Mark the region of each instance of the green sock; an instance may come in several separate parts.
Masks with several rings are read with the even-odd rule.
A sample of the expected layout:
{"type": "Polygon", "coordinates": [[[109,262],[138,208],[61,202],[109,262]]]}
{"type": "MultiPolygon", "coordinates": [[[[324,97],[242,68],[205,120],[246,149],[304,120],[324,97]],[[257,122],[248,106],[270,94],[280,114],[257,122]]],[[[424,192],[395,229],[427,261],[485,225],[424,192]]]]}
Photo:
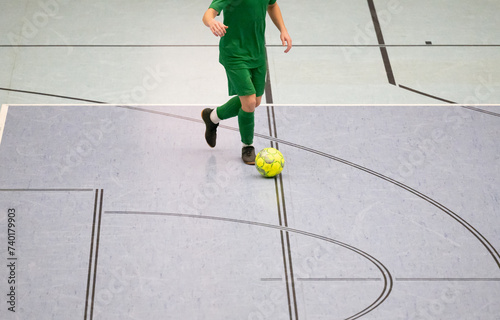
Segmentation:
{"type": "Polygon", "coordinates": [[[251,145],[253,144],[254,132],[254,112],[249,112],[251,113],[246,112],[241,109],[239,110],[238,117],[239,129],[242,143],[247,145],[251,145]]]}
{"type": "Polygon", "coordinates": [[[223,105],[221,106],[216,109],[217,115],[219,119],[223,120],[231,118],[237,116],[241,108],[241,102],[238,96],[235,96],[223,105]]]}

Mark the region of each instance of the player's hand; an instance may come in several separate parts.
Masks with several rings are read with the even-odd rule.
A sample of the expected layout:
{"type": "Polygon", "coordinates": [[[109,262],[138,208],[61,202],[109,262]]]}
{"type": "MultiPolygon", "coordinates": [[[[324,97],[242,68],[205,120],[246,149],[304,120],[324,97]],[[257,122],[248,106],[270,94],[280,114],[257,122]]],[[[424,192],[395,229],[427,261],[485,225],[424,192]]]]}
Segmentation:
{"type": "Polygon", "coordinates": [[[282,45],[287,47],[284,52],[287,53],[289,52],[292,47],[292,40],[287,31],[285,30],[282,32],[281,33],[280,38],[282,42],[282,45]]]}
{"type": "Polygon", "coordinates": [[[226,34],[226,30],[228,27],[221,22],[217,20],[213,19],[215,20],[212,20],[209,26],[210,29],[214,35],[218,37],[222,37],[226,34]]]}

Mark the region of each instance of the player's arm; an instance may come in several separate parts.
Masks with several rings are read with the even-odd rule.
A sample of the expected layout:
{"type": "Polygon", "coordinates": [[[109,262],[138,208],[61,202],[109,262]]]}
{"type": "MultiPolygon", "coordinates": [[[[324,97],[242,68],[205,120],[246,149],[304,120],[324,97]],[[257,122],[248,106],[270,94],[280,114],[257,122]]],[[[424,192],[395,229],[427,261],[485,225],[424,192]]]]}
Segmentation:
{"type": "Polygon", "coordinates": [[[226,26],[221,22],[215,19],[219,13],[215,10],[213,8],[209,8],[205,13],[202,20],[205,25],[210,28],[210,29],[215,36],[219,36],[220,37],[224,36],[228,27],[226,26]]]}
{"type": "Polygon", "coordinates": [[[283,46],[287,46],[285,53],[289,52],[292,47],[292,40],[288,33],[288,32],[285,26],[281,11],[277,3],[277,2],[273,4],[268,6],[268,13],[271,19],[281,33],[280,38],[282,42],[283,46]]]}

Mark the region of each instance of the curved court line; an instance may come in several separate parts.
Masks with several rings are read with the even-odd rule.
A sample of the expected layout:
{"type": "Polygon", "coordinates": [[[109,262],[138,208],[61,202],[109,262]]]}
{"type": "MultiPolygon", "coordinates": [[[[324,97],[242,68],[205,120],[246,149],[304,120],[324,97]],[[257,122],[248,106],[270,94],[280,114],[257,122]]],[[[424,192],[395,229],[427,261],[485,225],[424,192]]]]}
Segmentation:
{"type": "MultiPolygon", "coordinates": [[[[143,109],[143,107],[177,107],[181,106],[188,107],[197,107],[204,108],[209,107],[214,108],[220,106],[220,104],[143,104],[139,105],[135,104],[120,104],[120,105],[97,101],[71,97],[28,91],[0,88],[0,90],[5,90],[40,95],[56,97],[72,100],[87,102],[93,102],[93,104],[9,104],[9,106],[38,107],[42,106],[47,107],[55,106],[56,107],[93,107],[97,104],[100,106],[106,106],[123,108],[132,110],[158,114],[172,117],[202,123],[203,122],[196,119],[158,111],[143,109]]],[[[500,104],[477,104],[471,105],[461,104],[457,104],[453,103],[441,104],[272,104],[274,103],[261,104],[260,107],[333,107],[351,107],[402,107],[457,107],[497,117],[500,117],[500,113],[492,112],[478,107],[500,107],[500,104]]]]}
{"type": "Polygon", "coordinates": [[[412,92],[428,97],[434,99],[449,103],[456,106],[474,111],[498,117],[500,117],[500,114],[490,111],[478,108],[478,105],[471,104],[469,105],[465,104],[461,105],[455,102],[442,98],[423,92],[400,84],[397,86],[399,87],[412,92]]]}
{"type": "MultiPolygon", "coordinates": [[[[435,107],[450,108],[454,108],[458,107],[468,109],[472,111],[483,112],[495,116],[500,116],[500,114],[480,108],[481,107],[499,108],[500,104],[489,103],[475,104],[443,103],[388,103],[382,104],[378,103],[370,104],[355,104],[351,103],[337,104],[290,104],[268,103],[263,103],[258,107],[330,107],[334,108],[339,107],[347,107],[351,108],[362,107],[408,107],[412,108],[419,107],[437,108],[435,107]]],[[[56,104],[52,103],[36,104],[7,104],[8,106],[17,107],[94,107],[98,106],[111,107],[123,107],[138,111],[152,111],[143,108],[150,107],[168,108],[171,107],[210,107],[214,108],[220,106],[220,104],[211,103],[209,104],[137,104],[120,104],[89,100],[75,97],[53,95],[46,93],[35,92],[2,88],[0,86],[0,90],[17,91],[25,93],[47,95],[91,103],[67,104],[56,104]]]]}
{"type": "Polygon", "coordinates": [[[478,112],[490,115],[497,117],[500,117],[500,114],[490,111],[482,109],[476,107],[471,105],[470,106],[464,105],[459,106],[462,108],[468,109],[472,111],[478,112]]]}
{"type": "MultiPolygon", "coordinates": [[[[324,152],[307,147],[284,140],[261,134],[255,133],[255,136],[260,138],[265,139],[286,145],[324,157],[344,164],[367,173],[388,182],[409,192],[431,204],[451,217],[469,231],[485,248],[494,260],[500,270],[500,255],[494,246],[474,227],[464,219],[454,212],[442,204],[426,195],[408,186],[403,183],[370,169],[344,159],[328,154],[324,152]]],[[[159,111],[140,108],[136,106],[116,106],[119,107],[137,111],[151,113],[199,123],[203,123],[202,119],[195,119],[190,117],[177,115],[159,111]]],[[[238,128],[223,125],[219,125],[220,128],[238,132],[238,128]]]]}
{"type": "Polygon", "coordinates": [[[373,263],[381,273],[383,278],[384,284],[383,290],[377,299],[367,307],[361,311],[345,319],[346,320],[352,320],[360,318],[380,306],[388,297],[392,291],[393,283],[393,279],[390,272],[379,260],[365,252],[355,247],[337,240],[302,230],[276,225],[252,221],[221,217],[173,213],[153,212],[131,211],[106,211],[105,214],[126,215],[141,215],[160,216],[177,217],[210,220],[234,223],[249,225],[279,230],[302,235],[325,241],[352,251],[373,263]]]}
{"type": "Polygon", "coordinates": [[[370,169],[354,163],[332,155],[307,147],[292,143],[288,141],[274,138],[259,134],[255,134],[255,136],[275,141],[276,142],[293,147],[331,159],[365,172],[395,185],[415,195],[436,207],[451,217],[464,227],[477,238],[490,254],[499,268],[500,268],[500,255],[494,246],[474,227],[464,219],[454,212],[442,204],[426,195],[396,180],[370,169]]]}
{"type": "MultiPolygon", "coordinates": [[[[98,101],[80,98],[67,96],[63,95],[52,94],[48,93],[32,91],[25,90],[0,87],[0,91],[3,91],[21,93],[35,95],[45,96],[58,98],[77,101],[88,102],[98,104],[105,104],[105,102],[98,101]]],[[[12,106],[15,104],[11,104],[12,106]]]]}

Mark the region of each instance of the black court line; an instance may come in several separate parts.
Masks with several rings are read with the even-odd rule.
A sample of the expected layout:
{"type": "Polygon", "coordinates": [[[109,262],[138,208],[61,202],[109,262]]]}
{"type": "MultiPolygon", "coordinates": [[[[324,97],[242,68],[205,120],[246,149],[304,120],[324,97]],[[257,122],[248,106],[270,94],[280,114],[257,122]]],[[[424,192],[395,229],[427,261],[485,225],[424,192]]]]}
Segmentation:
{"type": "MultiPolygon", "coordinates": [[[[266,76],[265,90],[266,102],[269,105],[275,104],[274,103],[272,88],[270,76],[270,72],[269,63],[267,55],[267,50],[266,52],[266,67],[267,71],[266,76]]],[[[276,126],[274,126],[274,130],[273,130],[270,111],[272,110],[268,107],[267,108],[267,112],[269,131],[270,136],[276,135],[277,134],[276,130],[276,126]]],[[[275,147],[273,142],[271,142],[271,147],[275,147]]],[[[280,147],[276,146],[277,150],[280,147]]]]}
{"type": "MultiPolygon", "coordinates": [[[[94,207],[92,228],[92,232],[90,249],[89,260],[89,264],[86,293],[85,302],[84,320],[87,320],[87,316],[89,300],[90,288],[90,284],[91,270],[93,255],[94,240],[95,224],[96,216],[98,201],[98,190],[95,190],[95,194],[94,207]]],[[[94,189],[85,189],[67,188],[51,189],[47,188],[43,189],[31,189],[25,188],[27,189],[0,189],[0,192],[61,192],[89,192],[94,191],[94,189]]]]}
{"type": "Polygon", "coordinates": [[[284,280],[281,278],[261,278],[260,280],[265,282],[268,281],[266,282],[278,281],[280,282],[284,280]]]}
{"type": "Polygon", "coordinates": [[[78,101],[93,103],[100,104],[104,104],[105,102],[98,101],[67,96],[61,95],[51,94],[40,92],[24,90],[15,89],[0,87],[0,90],[4,91],[22,93],[28,94],[45,96],[59,98],[78,101]]]}
{"type": "MultiPolygon", "coordinates": [[[[301,145],[285,140],[276,138],[263,134],[255,133],[255,136],[264,139],[276,142],[327,158],[365,172],[405,190],[427,202],[449,216],[469,231],[484,247],[489,253],[494,260],[499,269],[500,267],[500,255],[496,249],[483,235],[464,219],[454,212],[439,202],[428,196],[405,184],[382,174],[378,172],[349,161],[324,152],[301,145]]],[[[125,107],[134,110],[144,112],[148,112],[165,116],[173,116],[173,117],[189,121],[202,123],[202,120],[151,110],[133,107],[125,107]]],[[[219,125],[219,128],[221,128],[237,132],[239,129],[232,127],[223,125],[219,125]]]]}
{"type": "MultiPolygon", "coordinates": [[[[316,154],[344,164],[368,173],[397,186],[409,192],[431,204],[448,215],[474,235],[474,236],[485,248],[490,254],[499,268],[500,268],[500,255],[494,246],[478,231],[470,224],[454,212],[437,201],[405,184],[368,168],[358,165],[354,163],[317,150],[300,145],[284,140],[261,134],[256,133],[255,136],[258,137],[300,149],[304,151],[316,154]]],[[[135,107],[127,106],[116,106],[142,112],[147,112],[164,116],[172,117],[193,122],[197,122],[202,123],[202,120],[178,115],[135,107]]],[[[238,129],[228,126],[220,125],[219,127],[229,130],[238,131],[238,129]]]]}
{"type": "MultiPolygon", "coordinates": [[[[500,255],[494,246],[490,243],[488,239],[481,234],[477,229],[457,214],[439,202],[401,182],[391,178],[373,170],[329,154],[304,146],[279,139],[275,139],[277,142],[309,152],[344,164],[367,173],[381,179],[405,190],[434,206],[449,216],[465,228],[480,242],[489,253],[494,260],[499,269],[500,267],[500,255]]],[[[274,139],[274,138],[256,134],[258,136],[267,139],[274,139]]]]}
{"type": "MultiPolygon", "coordinates": [[[[111,105],[118,108],[119,108],[148,113],[164,116],[165,116],[178,119],[185,120],[192,122],[202,123],[204,124],[203,120],[201,118],[197,119],[190,117],[165,112],[161,111],[146,109],[137,106],[125,105],[115,105],[117,106],[111,105]]],[[[231,128],[235,131],[240,131],[236,128],[231,128]]],[[[224,127],[223,125],[219,125],[219,127],[224,127]]]]}
{"type": "MultiPolygon", "coordinates": [[[[40,92],[23,90],[6,88],[0,87],[0,90],[14,92],[37,95],[60,98],[69,100],[86,102],[100,104],[112,104],[107,102],[92,100],[68,96],[53,94],[40,92]]],[[[398,87],[424,96],[444,102],[452,104],[457,104],[456,102],[425,93],[400,84],[398,87]]],[[[266,81],[266,86],[265,90],[266,96],[267,101],[269,96],[271,102],[272,100],[272,89],[271,91],[269,72],[266,81]]],[[[496,116],[500,116],[499,114],[470,106],[465,108],[468,109],[496,116]]],[[[152,113],[156,113],[161,114],[161,112],[149,111],[152,113]]],[[[123,106],[125,108],[133,109],[133,107],[123,106]]],[[[274,142],[271,142],[271,146],[273,147],[274,142]]],[[[274,107],[271,111],[274,112],[274,107]]],[[[173,118],[177,115],[172,115],[173,118]]],[[[268,102],[266,103],[271,104],[273,103],[268,102]]],[[[176,116],[178,117],[183,117],[181,116],[176,116]]]]}
{"type": "Polygon", "coordinates": [[[405,282],[499,282],[500,278],[395,278],[396,281],[405,282]]]}
{"type": "MultiPolygon", "coordinates": [[[[171,113],[160,111],[147,109],[138,106],[141,104],[129,105],[123,105],[105,102],[99,102],[99,104],[112,106],[113,107],[126,109],[165,116],[189,121],[194,122],[203,123],[202,119],[194,119],[194,118],[171,113]]],[[[429,97],[437,99],[441,101],[448,102],[454,106],[459,106],[470,110],[487,114],[498,117],[500,117],[500,113],[496,113],[475,107],[466,105],[462,105],[448,100],[437,97],[412,89],[410,91],[428,96],[429,97]]],[[[236,128],[230,127],[228,126],[220,125],[220,127],[226,129],[234,131],[240,131],[236,128]]],[[[24,191],[24,190],[28,191],[31,189],[0,189],[0,191],[5,190],[5,191],[14,190],[24,191]]],[[[81,191],[78,189],[69,189],[69,191],[81,191]]],[[[93,191],[93,189],[83,189],[83,191],[93,191]]],[[[74,98],[61,96],[63,98],[68,99],[72,99],[74,98]]],[[[411,106],[406,106],[402,103],[401,107],[413,107],[411,106]]],[[[83,99],[75,98],[73,99],[77,100],[84,101],[83,99]]],[[[276,142],[271,139],[271,143],[278,143],[276,140],[276,142]]],[[[39,189],[47,191],[50,189],[39,189]]],[[[315,106],[313,103],[309,106],[315,106]]],[[[274,112],[274,107],[271,111],[274,112]]],[[[42,94],[45,95],[50,95],[48,94],[42,94]]],[[[399,85],[403,87],[405,86],[399,85]]]]}
{"type": "Polygon", "coordinates": [[[359,312],[345,319],[346,320],[350,320],[359,319],[377,308],[387,299],[392,291],[393,285],[393,278],[390,272],[385,265],[381,263],[378,259],[363,251],[346,243],[320,235],[305,231],[282,226],[252,221],[229,218],[213,216],[198,215],[177,213],[159,212],[133,211],[106,211],[105,214],[120,215],[132,215],[155,216],[186,218],[217,221],[242,224],[286,231],[291,233],[298,234],[328,242],[351,251],[361,256],[374,264],[381,274],[384,284],[382,292],[373,303],[359,312]]]}
{"type": "MultiPolygon", "coordinates": [[[[289,232],[285,232],[287,246],[288,252],[288,257],[290,273],[290,277],[292,289],[292,295],[294,304],[295,318],[297,320],[299,319],[298,314],[298,309],[296,292],[295,283],[295,276],[294,274],[293,263],[291,245],[289,232]]],[[[288,227],[288,222],[286,210],[285,197],[283,184],[282,175],[280,174],[277,179],[275,179],[276,183],[278,180],[281,190],[281,197],[282,205],[283,211],[282,209],[284,219],[285,227],[288,227]]]]}
{"type": "Polygon", "coordinates": [[[433,95],[428,94],[418,90],[399,84],[398,86],[401,88],[412,92],[421,95],[434,99],[444,102],[452,104],[457,104],[456,102],[438,97],[433,95]]]}
{"type": "MultiPolygon", "coordinates": [[[[119,105],[115,104],[101,103],[104,105],[108,105],[112,107],[127,109],[135,111],[143,112],[148,113],[175,118],[192,122],[203,123],[203,120],[181,115],[166,112],[162,111],[153,110],[144,108],[139,105],[119,105]]],[[[475,111],[495,116],[500,116],[500,114],[488,111],[483,109],[470,107],[463,105],[457,104],[452,107],[459,106],[475,111]]],[[[220,124],[219,127],[222,128],[233,131],[240,131],[236,128],[220,124]]],[[[278,144],[280,140],[268,139],[273,143],[278,144]]],[[[93,189],[89,189],[88,191],[93,191],[93,189]]],[[[274,112],[274,108],[272,108],[272,112],[274,112]]]]}
{"type": "Polygon", "coordinates": [[[88,192],[95,191],[95,192],[92,227],[88,271],[85,303],[84,320],[88,320],[88,313],[89,304],[91,305],[90,318],[91,320],[93,316],[93,309],[95,293],[96,273],[99,241],[100,229],[100,225],[102,214],[103,189],[101,190],[100,199],[99,198],[99,190],[89,189],[74,189],[70,188],[64,189],[63,188],[57,189],[46,189],[0,189],[0,192],[88,192]],[[91,285],[91,280],[92,268],[94,268],[94,279],[92,287],[91,285]],[[97,229],[97,238],[95,237],[96,229],[96,220],[98,216],[99,222],[97,229]],[[95,255],[94,252],[94,247],[95,249],[95,255]]]}
{"type": "Polygon", "coordinates": [[[467,109],[478,112],[494,116],[499,117],[500,117],[500,113],[497,113],[482,109],[475,107],[471,105],[461,105],[461,107],[467,109]]]}
{"type": "Polygon", "coordinates": [[[432,95],[426,93],[406,86],[399,84],[399,87],[404,89],[424,96],[444,102],[456,105],[462,108],[468,109],[473,111],[482,113],[498,117],[500,117],[500,114],[490,111],[482,109],[475,107],[472,105],[467,105],[463,104],[461,105],[456,102],[442,98],[432,95]]]}
{"type": "MultiPolygon", "coordinates": [[[[293,313],[295,316],[295,320],[299,320],[295,284],[295,279],[293,269],[293,263],[290,240],[289,233],[285,231],[280,230],[285,277],[286,277],[286,286],[289,308],[289,312],[290,320],[293,320],[293,313]],[[292,314],[292,304],[294,311],[292,314]],[[286,238],[286,242],[284,241],[284,237],[286,238]],[[286,258],[288,255],[288,261],[286,258]]],[[[277,138],[277,128],[273,103],[274,103],[270,78],[270,70],[267,56],[266,59],[266,67],[267,71],[266,76],[266,84],[265,89],[266,99],[266,103],[272,105],[267,107],[268,123],[270,136],[277,138]]],[[[284,192],[282,177],[280,174],[278,177],[274,177],[277,203],[277,208],[280,226],[288,227],[287,216],[284,192]]],[[[271,146],[279,150],[279,145],[271,141],[271,146]]]]}
{"type": "Polygon", "coordinates": [[[94,207],[91,238],[90,248],[89,261],[88,270],[87,285],[85,305],[84,320],[87,320],[88,308],[89,303],[91,296],[91,278],[93,262],[94,254],[94,241],[96,222],[99,194],[98,190],[95,190],[95,194],[94,207]]]}
{"type": "MultiPolygon", "coordinates": [[[[296,300],[292,301],[292,297],[290,285],[291,281],[293,281],[293,276],[289,275],[287,259],[286,260],[287,251],[289,255],[290,253],[288,249],[290,248],[285,245],[284,235],[284,231],[280,229],[280,236],[282,252],[283,266],[284,267],[285,283],[287,295],[288,305],[288,311],[290,320],[294,320],[293,319],[292,305],[296,305],[296,300]]],[[[279,201],[279,197],[277,188],[276,179],[275,181],[276,190],[277,196],[277,208],[278,212],[279,224],[281,226],[283,225],[282,218],[281,210],[279,201]]],[[[297,308],[294,309],[297,310],[297,308]]]]}
{"type": "Polygon", "coordinates": [[[380,50],[388,79],[389,83],[396,86],[396,83],[394,75],[387,50],[386,48],[384,39],[381,27],[373,0],[367,0],[375,30],[377,37],[378,42],[380,46],[380,50]]]}
{"type": "MultiPolygon", "coordinates": [[[[101,189],[99,203],[99,207],[97,221],[97,227],[96,232],[97,234],[95,238],[95,253],[93,258],[94,260],[93,270],[92,291],[92,296],[90,299],[90,320],[94,319],[94,312],[95,296],[96,292],[95,291],[97,279],[97,263],[99,259],[99,244],[101,236],[101,230],[102,212],[103,214],[102,206],[104,191],[105,190],[101,189]]],[[[92,231],[92,235],[94,235],[94,231],[92,231]]],[[[87,320],[87,318],[83,319],[87,320]]],[[[87,310],[84,311],[87,312],[87,310]]]]}
{"type": "Polygon", "coordinates": [[[315,282],[366,282],[373,281],[378,282],[383,280],[380,278],[331,278],[327,277],[325,278],[297,278],[298,281],[315,282]]]}

